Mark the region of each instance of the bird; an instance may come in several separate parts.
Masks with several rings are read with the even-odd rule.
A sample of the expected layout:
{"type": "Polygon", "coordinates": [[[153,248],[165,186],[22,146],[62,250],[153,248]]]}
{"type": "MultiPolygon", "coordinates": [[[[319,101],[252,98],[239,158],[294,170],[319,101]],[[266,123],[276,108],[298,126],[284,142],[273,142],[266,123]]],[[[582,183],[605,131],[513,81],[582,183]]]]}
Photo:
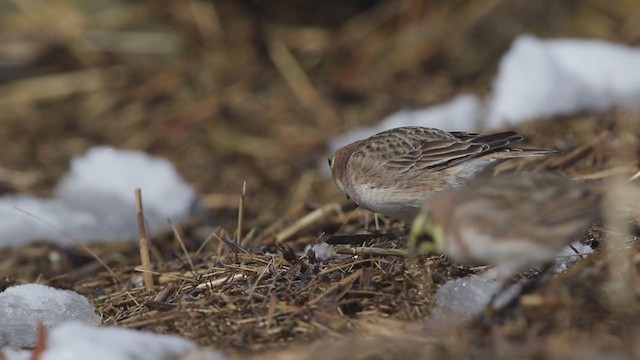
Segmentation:
{"type": "Polygon", "coordinates": [[[478,179],[471,181],[462,187],[441,192],[430,199],[413,221],[407,244],[407,253],[411,256],[433,252],[442,252],[455,262],[472,265],[493,265],[493,275],[499,279],[506,279],[526,269],[551,262],[562,248],[581,238],[600,217],[604,188],[601,184],[588,183],[572,180],[553,172],[518,174],[514,173],[499,175],[493,178],[478,179]]]}
{"type": "Polygon", "coordinates": [[[493,167],[504,160],[521,157],[546,155],[554,151],[545,149],[526,149],[514,147],[511,145],[524,139],[517,132],[509,131],[484,135],[466,132],[449,132],[433,128],[421,127],[400,127],[381,132],[363,140],[359,140],[338,149],[328,161],[334,181],[338,188],[357,204],[361,208],[384,215],[390,218],[411,221],[419,211],[427,199],[439,191],[460,186],[470,179],[487,173],[492,174],[493,167]]]}

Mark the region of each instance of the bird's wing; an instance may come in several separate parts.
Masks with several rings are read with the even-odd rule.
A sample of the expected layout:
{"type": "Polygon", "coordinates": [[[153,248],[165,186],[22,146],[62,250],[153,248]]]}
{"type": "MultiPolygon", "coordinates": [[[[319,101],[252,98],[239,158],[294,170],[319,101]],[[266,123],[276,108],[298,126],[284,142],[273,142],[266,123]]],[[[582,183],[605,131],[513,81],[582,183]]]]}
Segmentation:
{"type": "Polygon", "coordinates": [[[474,144],[461,142],[439,141],[430,141],[422,143],[420,147],[412,148],[404,154],[388,160],[385,164],[388,167],[398,169],[402,172],[413,171],[436,171],[444,169],[472,158],[486,151],[488,147],[482,144],[474,144]]]}
{"type": "Polygon", "coordinates": [[[516,132],[508,132],[486,135],[482,135],[460,132],[446,133],[453,136],[445,139],[423,138],[411,138],[411,147],[406,147],[407,151],[386,160],[385,166],[402,172],[413,171],[438,171],[461,163],[483,154],[507,147],[511,143],[522,139],[516,132]]]}

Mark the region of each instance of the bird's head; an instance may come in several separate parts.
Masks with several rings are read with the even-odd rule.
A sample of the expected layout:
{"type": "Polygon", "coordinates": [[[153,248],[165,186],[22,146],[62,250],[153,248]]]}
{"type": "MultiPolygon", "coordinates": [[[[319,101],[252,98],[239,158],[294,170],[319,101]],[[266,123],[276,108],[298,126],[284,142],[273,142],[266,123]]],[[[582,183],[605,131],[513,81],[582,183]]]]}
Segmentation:
{"type": "Polygon", "coordinates": [[[442,226],[434,219],[432,211],[424,208],[416,217],[413,221],[407,245],[408,249],[408,255],[411,257],[437,251],[441,251],[444,247],[444,232],[442,226]]]}
{"type": "Polygon", "coordinates": [[[342,180],[341,171],[337,170],[336,167],[336,154],[334,154],[330,159],[329,157],[328,162],[334,182],[339,189],[343,192],[345,192],[345,189],[344,184],[342,180]]]}
{"type": "Polygon", "coordinates": [[[332,157],[328,159],[328,163],[331,171],[333,180],[337,186],[343,193],[348,194],[345,184],[346,180],[346,171],[348,162],[350,158],[353,153],[363,141],[357,141],[339,149],[334,153],[332,157]]]}

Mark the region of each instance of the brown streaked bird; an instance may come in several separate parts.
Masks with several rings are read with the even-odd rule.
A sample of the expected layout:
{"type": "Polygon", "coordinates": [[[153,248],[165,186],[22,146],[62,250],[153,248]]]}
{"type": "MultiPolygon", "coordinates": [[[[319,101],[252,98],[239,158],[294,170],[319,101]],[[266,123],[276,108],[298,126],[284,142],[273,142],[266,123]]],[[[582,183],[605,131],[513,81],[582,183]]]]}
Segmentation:
{"type": "Polygon", "coordinates": [[[430,199],[414,220],[408,242],[408,255],[415,255],[436,251],[445,253],[456,262],[471,264],[492,264],[496,275],[503,279],[534,265],[551,261],[563,247],[582,237],[595,222],[600,214],[600,207],[604,191],[601,185],[570,180],[554,173],[532,173],[528,174],[507,174],[485,179],[477,179],[460,188],[441,192],[430,199]]]}
{"type": "Polygon", "coordinates": [[[363,140],[357,141],[338,149],[329,161],[334,181],[338,188],[362,208],[393,218],[409,221],[413,219],[428,198],[439,191],[460,186],[468,180],[488,171],[502,161],[512,158],[549,154],[551,150],[513,148],[512,143],[523,140],[520,135],[512,131],[485,135],[463,132],[447,132],[433,128],[417,127],[401,127],[382,132],[363,140]]]}

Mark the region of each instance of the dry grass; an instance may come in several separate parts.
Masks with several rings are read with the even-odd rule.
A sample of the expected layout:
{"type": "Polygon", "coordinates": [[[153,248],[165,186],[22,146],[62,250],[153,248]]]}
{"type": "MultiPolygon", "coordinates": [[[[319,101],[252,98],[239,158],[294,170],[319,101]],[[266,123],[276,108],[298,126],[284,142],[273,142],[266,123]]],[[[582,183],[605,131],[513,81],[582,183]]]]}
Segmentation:
{"type": "MultiPolygon", "coordinates": [[[[353,207],[317,169],[327,139],[353,126],[372,123],[397,109],[430,105],[465,91],[486,92],[499,57],[517,33],[595,37],[636,45],[640,38],[634,19],[640,18],[640,7],[633,1],[566,1],[508,2],[481,0],[466,6],[464,2],[380,1],[367,8],[356,2],[328,1],[310,16],[306,2],[196,1],[128,2],[15,1],[0,5],[0,144],[0,191],[48,195],[73,156],[98,143],[143,150],[172,159],[182,174],[199,190],[211,216],[179,224],[178,231],[155,236],[149,246],[156,290],[145,291],[136,242],[89,246],[115,273],[111,274],[80,246],[63,248],[43,243],[0,252],[0,289],[20,282],[40,282],[81,292],[96,305],[105,325],[115,325],[183,335],[201,344],[214,346],[241,358],[446,358],[472,355],[477,358],[575,358],[612,352],[626,359],[640,356],[638,345],[638,277],[625,280],[633,301],[622,308],[611,306],[610,252],[601,251],[495,317],[494,323],[435,331],[425,324],[438,285],[477,270],[453,265],[441,257],[405,261],[401,254],[407,231],[403,223],[382,221],[378,232],[372,219],[353,207]],[[323,262],[311,253],[296,257],[306,246],[324,239],[338,244],[342,256],[323,262]]],[[[544,160],[505,163],[503,171],[556,169],[574,178],[593,180],[637,175],[639,127],[638,115],[616,111],[528,123],[517,128],[534,147],[552,147],[562,151],[544,160]]],[[[599,242],[608,241],[603,232],[626,241],[634,237],[606,227],[590,236],[599,242]]],[[[640,267],[637,241],[630,246],[628,267],[640,267]]]]}

